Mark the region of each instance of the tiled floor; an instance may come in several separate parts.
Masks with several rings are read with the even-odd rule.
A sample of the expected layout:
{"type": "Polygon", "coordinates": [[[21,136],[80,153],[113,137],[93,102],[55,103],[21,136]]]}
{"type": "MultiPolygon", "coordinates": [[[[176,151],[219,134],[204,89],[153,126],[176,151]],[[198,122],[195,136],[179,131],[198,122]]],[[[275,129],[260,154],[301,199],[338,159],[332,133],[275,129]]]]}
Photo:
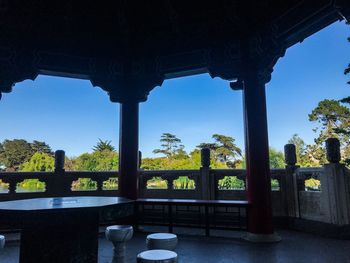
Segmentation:
{"type": "MultiPolygon", "coordinates": [[[[309,263],[350,263],[350,240],[340,240],[323,238],[318,236],[291,231],[281,230],[279,232],[283,239],[280,243],[274,244],[254,244],[246,242],[238,238],[236,232],[235,237],[228,238],[226,237],[209,237],[185,235],[183,234],[179,235],[179,242],[177,251],[180,263],[223,263],[230,262],[251,263],[255,262],[264,263],[286,262],[309,263]]],[[[137,254],[145,249],[145,233],[136,233],[133,239],[127,245],[127,254],[128,262],[136,262],[135,258],[137,254]]],[[[6,247],[0,255],[0,263],[18,263],[19,242],[14,241],[6,243],[6,247]]],[[[99,246],[99,263],[110,263],[112,256],[112,245],[101,236],[99,246]]]]}

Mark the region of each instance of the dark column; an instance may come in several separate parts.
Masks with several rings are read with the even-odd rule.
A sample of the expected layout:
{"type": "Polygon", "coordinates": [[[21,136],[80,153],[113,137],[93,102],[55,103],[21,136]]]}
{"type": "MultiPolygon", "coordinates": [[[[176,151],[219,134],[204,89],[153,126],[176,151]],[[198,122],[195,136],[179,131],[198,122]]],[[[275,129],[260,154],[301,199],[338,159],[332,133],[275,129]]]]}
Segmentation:
{"type": "Polygon", "coordinates": [[[119,150],[119,186],[120,196],[132,199],[137,199],[138,195],[138,168],[139,160],[138,162],[139,154],[138,143],[139,129],[138,125],[139,119],[139,103],[136,101],[127,101],[120,104],[120,127],[119,150]]]}
{"type": "Polygon", "coordinates": [[[267,119],[266,106],[265,85],[259,82],[257,71],[251,70],[250,69],[244,80],[243,95],[244,105],[245,139],[246,155],[247,177],[247,190],[248,200],[251,204],[248,216],[248,231],[253,234],[259,234],[268,235],[273,234],[271,198],[271,186],[269,162],[269,151],[268,140],[267,119]]]}

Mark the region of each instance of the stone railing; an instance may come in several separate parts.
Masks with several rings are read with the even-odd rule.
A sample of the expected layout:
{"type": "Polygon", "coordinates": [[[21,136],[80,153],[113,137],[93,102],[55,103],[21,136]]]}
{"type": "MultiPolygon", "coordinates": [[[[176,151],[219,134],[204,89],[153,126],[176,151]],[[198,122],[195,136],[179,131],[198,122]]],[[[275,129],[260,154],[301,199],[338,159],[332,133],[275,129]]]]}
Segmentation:
{"type": "MultiPolygon", "coordinates": [[[[344,165],[339,163],[340,158],[339,147],[334,147],[332,143],[337,145],[337,141],[332,139],[327,141],[327,158],[330,163],[318,168],[299,168],[296,164],[295,145],[285,145],[286,169],[271,169],[271,175],[273,216],[305,219],[340,225],[350,225],[350,172],[344,165]]],[[[246,171],[241,169],[210,169],[208,160],[209,151],[202,151],[202,167],[198,170],[139,171],[140,175],[139,196],[143,198],[165,198],[219,200],[246,200],[246,171]]],[[[91,195],[118,196],[118,172],[64,172],[63,167],[63,157],[58,154],[55,164],[55,172],[15,173],[0,172],[0,200],[7,200],[38,197],[91,195]],[[26,184],[27,179],[33,179],[29,182],[35,186],[26,184]]]]}
{"type": "Polygon", "coordinates": [[[147,198],[168,198],[197,199],[201,199],[200,180],[200,170],[168,170],[148,171],[140,170],[140,197],[147,198]]]}
{"type": "Polygon", "coordinates": [[[296,173],[297,188],[295,190],[297,193],[297,206],[298,213],[300,218],[319,221],[323,221],[322,218],[321,197],[322,193],[321,190],[322,180],[322,176],[324,173],[324,169],[320,167],[321,168],[297,168],[296,173]],[[307,183],[309,180],[309,184],[307,183]]]}
{"type": "Polygon", "coordinates": [[[115,182],[118,176],[118,172],[71,172],[58,171],[54,172],[17,172],[13,173],[7,172],[0,172],[0,201],[29,198],[46,197],[73,196],[84,196],[88,195],[99,196],[114,196],[118,195],[118,190],[115,182]]]}

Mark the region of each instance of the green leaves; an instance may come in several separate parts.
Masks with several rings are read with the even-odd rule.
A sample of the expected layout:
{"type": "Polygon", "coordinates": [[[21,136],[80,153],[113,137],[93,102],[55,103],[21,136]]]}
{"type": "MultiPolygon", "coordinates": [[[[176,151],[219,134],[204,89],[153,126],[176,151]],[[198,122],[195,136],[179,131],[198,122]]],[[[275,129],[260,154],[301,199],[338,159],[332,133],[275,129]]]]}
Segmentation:
{"type": "Polygon", "coordinates": [[[105,140],[107,141],[104,141],[99,138],[98,140],[99,140],[97,144],[93,147],[93,151],[95,152],[110,151],[115,151],[115,149],[113,145],[112,147],[111,141],[105,140]]]}
{"type": "Polygon", "coordinates": [[[215,142],[213,143],[202,143],[197,146],[199,149],[208,148],[211,150],[211,154],[215,161],[216,162],[220,162],[225,163],[228,167],[235,168],[238,163],[238,162],[242,156],[242,152],[240,148],[235,144],[235,139],[229,136],[227,136],[219,134],[215,134],[211,137],[213,138],[215,142]]]}
{"type": "Polygon", "coordinates": [[[43,172],[54,171],[54,164],[55,162],[54,157],[46,153],[36,152],[30,159],[30,160],[26,162],[22,165],[20,170],[24,172],[36,172],[38,171],[43,172]]]}
{"type": "Polygon", "coordinates": [[[176,158],[183,157],[187,156],[187,154],[184,150],[184,145],[181,144],[181,140],[174,135],[170,133],[163,133],[161,136],[160,142],[162,143],[160,149],[157,149],[153,150],[153,153],[158,154],[162,154],[166,156],[168,158],[172,157],[176,158]]]}

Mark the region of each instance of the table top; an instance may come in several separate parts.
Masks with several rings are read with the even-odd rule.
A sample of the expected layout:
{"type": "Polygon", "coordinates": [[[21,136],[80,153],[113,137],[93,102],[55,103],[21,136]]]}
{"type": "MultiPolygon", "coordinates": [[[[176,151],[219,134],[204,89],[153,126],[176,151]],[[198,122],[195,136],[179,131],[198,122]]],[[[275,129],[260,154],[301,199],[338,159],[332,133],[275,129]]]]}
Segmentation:
{"type": "Polygon", "coordinates": [[[102,207],[113,206],[121,204],[131,203],[135,201],[129,199],[118,197],[110,197],[90,196],[88,197],[80,196],[78,197],[68,197],[46,198],[40,198],[17,200],[0,202],[0,211],[34,211],[53,210],[87,208],[98,208],[102,207]]]}

